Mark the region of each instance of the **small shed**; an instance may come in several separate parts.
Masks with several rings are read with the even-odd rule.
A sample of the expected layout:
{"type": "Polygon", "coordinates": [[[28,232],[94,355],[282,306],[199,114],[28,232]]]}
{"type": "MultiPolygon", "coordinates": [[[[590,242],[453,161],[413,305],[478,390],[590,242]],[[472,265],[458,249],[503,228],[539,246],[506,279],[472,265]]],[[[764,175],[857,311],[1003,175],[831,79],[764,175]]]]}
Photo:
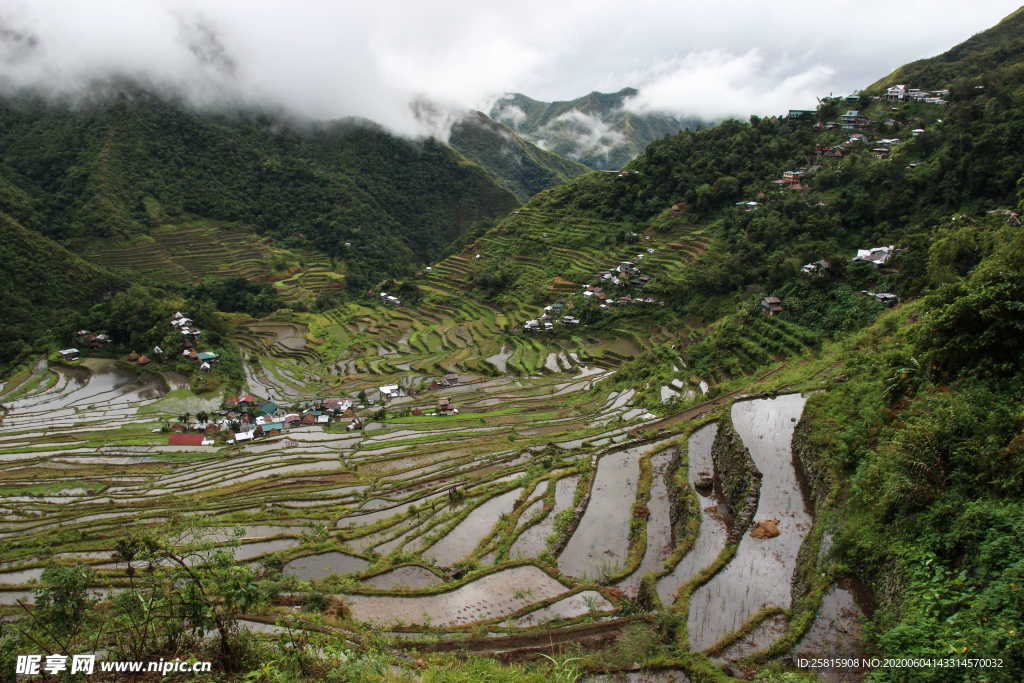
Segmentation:
{"type": "Polygon", "coordinates": [[[761,301],[761,306],[766,316],[773,316],[781,312],[783,308],[782,302],[779,297],[771,296],[766,296],[761,301]]]}

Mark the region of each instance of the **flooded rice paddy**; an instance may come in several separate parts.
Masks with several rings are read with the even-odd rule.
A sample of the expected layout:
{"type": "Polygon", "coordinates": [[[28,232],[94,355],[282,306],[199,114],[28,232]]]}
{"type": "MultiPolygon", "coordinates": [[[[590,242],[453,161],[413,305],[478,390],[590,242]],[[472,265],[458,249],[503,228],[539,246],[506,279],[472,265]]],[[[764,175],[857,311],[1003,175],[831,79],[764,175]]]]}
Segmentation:
{"type": "MultiPolygon", "coordinates": [[[[570,348],[490,347],[466,367],[446,354],[450,344],[464,350],[475,333],[470,326],[436,340],[404,319],[377,343],[329,362],[346,372],[331,371],[298,324],[247,324],[240,340],[245,352],[249,391],[288,405],[319,396],[353,397],[387,383],[402,384],[417,394],[389,407],[387,414],[352,432],[340,425],[303,427],[278,438],[231,446],[170,446],[159,425],[192,399],[179,399],[182,379],[141,372],[114,361],[88,359],[75,367],[35,367],[27,392],[4,383],[0,400],[8,410],[0,426],[0,541],[0,605],[27,598],[49,560],[60,564],[87,563],[103,570],[97,589],[116,589],[126,575],[109,557],[123,533],[182,517],[202,523],[205,539],[229,550],[240,564],[273,560],[304,587],[315,587],[332,575],[348,576],[342,597],[355,619],[386,627],[411,626],[455,629],[481,623],[509,629],[539,628],[555,622],[606,618],[621,608],[621,596],[634,597],[644,575],[657,574],[657,593],[669,605],[681,586],[712,564],[725,546],[726,527],[713,494],[703,483],[715,475],[710,453],[717,426],[656,436],[639,432],[655,418],[636,404],[637,392],[602,390],[615,365],[589,356],[586,367],[570,348]],[[680,541],[673,531],[677,463],[700,508],[699,530],[690,550],[673,566],[664,565],[680,541]],[[433,416],[441,397],[457,403],[459,416],[433,416]],[[432,386],[433,379],[453,368],[459,371],[454,386],[432,386]],[[687,434],[688,456],[680,459],[672,439],[687,434]],[[642,537],[633,531],[638,514],[646,520],[642,537]]],[[[765,606],[787,607],[797,552],[811,525],[788,448],[802,396],[735,403],[730,417],[763,475],[757,518],[780,519],[781,536],[771,539],[742,538],[735,557],[690,596],[689,633],[693,649],[707,648],[765,606]]],[[[800,644],[809,650],[846,635],[848,624],[845,596],[837,589],[827,595],[819,618],[800,644]]],[[[767,622],[722,654],[761,650],[775,637],[767,622]]],[[[635,343],[625,341],[606,348],[621,357],[636,353],[635,343]]]]}

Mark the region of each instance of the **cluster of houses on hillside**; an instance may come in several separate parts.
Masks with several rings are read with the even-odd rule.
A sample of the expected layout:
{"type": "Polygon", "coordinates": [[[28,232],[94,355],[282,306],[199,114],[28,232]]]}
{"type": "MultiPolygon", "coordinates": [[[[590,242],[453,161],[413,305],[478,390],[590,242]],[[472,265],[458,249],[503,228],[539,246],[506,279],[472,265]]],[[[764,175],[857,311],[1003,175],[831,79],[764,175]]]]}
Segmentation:
{"type": "Polygon", "coordinates": [[[581,323],[577,317],[570,315],[563,315],[564,308],[564,304],[560,303],[554,303],[544,307],[543,312],[538,318],[526,320],[523,325],[525,332],[531,332],[552,331],[556,322],[567,325],[577,325],[581,323]]]}
{"type": "MultiPolygon", "coordinates": [[[[603,309],[618,305],[651,304],[659,303],[652,297],[626,293],[609,294],[605,288],[614,288],[619,292],[633,288],[643,288],[652,281],[652,277],[642,273],[638,263],[647,255],[655,254],[655,249],[649,247],[643,252],[636,254],[632,260],[622,261],[613,268],[596,272],[593,282],[581,285],[583,301],[598,301],[598,308],[603,309]]],[[[544,307],[544,311],[538,318],[527,320],[522,324],[525,332],[553,331],[555,323],[567,325],[580,325],[580,319],[571,315],[564,315],[564,304],[556,303],[544,307]]]]}
{"type": "Polygon", "coordinates": [[[898,84],[887,88],[885,95],[881,99],[892,102],[906,102],[910,101],[941,105],[945,105],[950,94],[949,89],[942,89],[934,91],[928,91],[917,88],[911,88],[906,84],[898,84]]]}
{"type": "Polygon", "coordinates": [[[254,396],[246,394],[225,399],[222,410],[212,414],[198,414],[196,428],[199,433],[189,433],[189,425],[180,423],[172,424],[168,443],[172,445],[212,445],[215,437],[223,433],[229,434],[227,444],[240,443],[262,437],[283,434],[288,428],[316,425],[325,425],[346,415],[358,421],[352,410],[353,403],[351,399],[334,398],[313,402],[301,409],[294,411],[283,410],[277,403],[269,400],[264,401],[254,396]]]}
{"type": "MultiPolygon", "coordinates": [[[[866,249],[858,249],[856,254],[850,261],[869,263],[877,267],[887,264],[896,252],[894,244],[866,249]]],[[[823,278],[830,277],[833,273],[833,263],[823,259],[802,265],[801,271],[802,275],[813,278],[823,278]]],[[[761,299],[760,305],[763,313],[770,317],[783,311],[783,302],[778,296],[766,296],[761,299]]],[[[887,307],[896,303],[900,300],[896,294],[888,292],[873,292],[863,291],[859,294],[870,297],[887,307]]]]}
{"type": "MultiPolygon", "coordinates": [[[[212,413],[198,413],[193,424],[189,415],[182,416],[181,420],[170,426],[169,445],[206,446],[214,445],[216,439],[222,439],[230,445],[283,434],[291,429],[314,426],[326,426],[335,422],[348,422],[346,429],[350,431],[363,427],[366,421],[355,411],[367,408],[352,398],[325,398],[303,402],[288,409],[269,399],[265,400],[249,394],[227,397],[220,410],[212,413]]],[[[375,389],[380,401],[411,395],[397,385],[385,385],[375,389]]],[[[459,410],[449,397],[438,398],[435,416],[459,415],[459,410]]],[[[459,375],[448,374],[432,383],[431,388],[443,388],[459,385],[459,375]]],[[[409,412],[413,415],[424,415],[423,408],[414,408],[409,412]]]]}
{"type": "MultiPolygon", "coordinates": [[[[181,356],[196,362],[200,370],[205,371],[211,370],[213,365],[219,360],[219,354],[209,351],[198,351],[197,347],[201,333],[190,318],[179,310],[172,315],[170,325],[181,334],[183,348],[181,356]]],[[[162,357],[165,351],[157,345],[152,351],[162,357]]]]}
{"type": "Polygon", "coordinates": [[[94,349],[100,349],[105,347],[112,343],[112,339],[110,335],[106,333],[94,333],[85,329],[81,329],[75,332],[75,337],[77,346],[60,350],[59,354],[62,360],[69,361],[79,360],[81,353],[80,346],[87,346],[94,349]]]}

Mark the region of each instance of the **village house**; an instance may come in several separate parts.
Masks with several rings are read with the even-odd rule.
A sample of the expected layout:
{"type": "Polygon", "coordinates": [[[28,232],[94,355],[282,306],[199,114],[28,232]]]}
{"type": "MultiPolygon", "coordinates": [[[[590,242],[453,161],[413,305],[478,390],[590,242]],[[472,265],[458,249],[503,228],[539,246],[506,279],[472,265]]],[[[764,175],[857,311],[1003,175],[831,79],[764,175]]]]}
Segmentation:
{"type": "Polygon", "coordinates": [[[327,399],[323,401],[324,409],[338,413],[342,413],[352,408],[354,402],[350,399],[327,399]]]}
{"type": "Polygon", "coordinates": [[[1005,208],[1003,209],[995,209],[987,212],[988,215],[1002,215],[1006,216],[1006,223],[1013,226],[1020,226],[1022,223],[1018,212],[1005,208]]]}
{"type": "Polygon", "coordinates": [[[898,84],[887,88],[884,98],[888,101],[906,101],[908,98],[908,88],[906,84],[898,84]]]}
{"type": "Polygon", "coordinates": [[[80,350],[72,347],[59,351],[62,360],[68,361],[72,361],[79,360],[80,356],[80,350]]]}
{"type": "Polygon", "coordinates": [[[856,255],[850,260],[868,262],[878,266],[886,264],[891,258],[894,252],[894,245],[865,249],[859,249],[856,255]]]}
{"type": "Polygon", "coordinates": [[[806,169],[800,169],[796,170],[785,170],[781,178],[784,183],[791,184],[795,184],[800,183],[807,173],[806,169]]]}
{"type": "Polygon", "coordinates": [[[817,113],[816,110],[812,110],[790,109],[788,112],[788,119],[809,119],[815,117],[817,113]]]}
{"type": "Polygon", "coordinates": [[[831,274],[832,266],[829,261],[823,259],[810,263],[806,264],[802,267],[801,272],[806,275],[820,277],[831,274]]]}
{"type": "Polygon", "coordinates": [[[194,446],[202,445],[205,438],[204,434],[198,433],[171,433],[168,438],[168,444],[171,445],[194,446]]]}
{"type": "Polygon", "coordinates": [[[850,110],[839,117],[841,127],[845,130],[859,130],[867,127],[870,123],[869,119],[857,110],[850,110]]]}
{"type": "Polygon", "coordinates": [[[242,431],[235,433],[233,443],[245,441],[251,441],[254,437],[254,431],[242,431]]]}
{"type": "Polygon", "coordinates": [[[764,314],[770,317],[775,315],[781,312],[783,308],[781,299],[778,297],[772,296],[768,296],[761,299],[761,304],[764,314]]]}
{"type": "Polygon", "coordinates": [[[741,202],[736,202],[735,206],[740,209],[746,212],[751,212],[755,210],[759,207],[759,203],[755,201],[739,201],[741,202]]]}
{"type": "Polygon", "coordinates": [[[390,400],[398,398],[402,396],[402,391],[398,385],[386,385],[378,387],[378,391],[380,394],[382,400],[390,400]]]}
{"type": "Polygon", "coordinates": [[[441,398],[438,403],[437,412],[442,415],[458,414],[458,411],[449,398],[441,398]]]}
{"type": "Polygon", "coordinates": [[[893,293],[874,293],[873,297],[876,301],[885,306],[891,306],[898,303],[899,299],[897,295],[893,293]]]}

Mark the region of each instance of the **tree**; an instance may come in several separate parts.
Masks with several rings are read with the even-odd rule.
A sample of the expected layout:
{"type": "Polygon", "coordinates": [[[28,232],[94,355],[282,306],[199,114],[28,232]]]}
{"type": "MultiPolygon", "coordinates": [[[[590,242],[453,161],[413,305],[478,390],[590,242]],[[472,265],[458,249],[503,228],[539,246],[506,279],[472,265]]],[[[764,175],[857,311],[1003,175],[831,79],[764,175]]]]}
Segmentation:
{"type": "Polygon", "coordinates": [[[46,652],[56,652],[69,653],[95,649],[102,635],[102,622],[95,619],[94,609],[98,601],[96,597],[89,594],[88,589],[95,579],[95,573],[84,565],[70,567],[51,565],[44,570],[39,585],[34,591],[34,608],[30,609],[18,601],[29,618],[19,626],[20,635],[46,652]]]}

